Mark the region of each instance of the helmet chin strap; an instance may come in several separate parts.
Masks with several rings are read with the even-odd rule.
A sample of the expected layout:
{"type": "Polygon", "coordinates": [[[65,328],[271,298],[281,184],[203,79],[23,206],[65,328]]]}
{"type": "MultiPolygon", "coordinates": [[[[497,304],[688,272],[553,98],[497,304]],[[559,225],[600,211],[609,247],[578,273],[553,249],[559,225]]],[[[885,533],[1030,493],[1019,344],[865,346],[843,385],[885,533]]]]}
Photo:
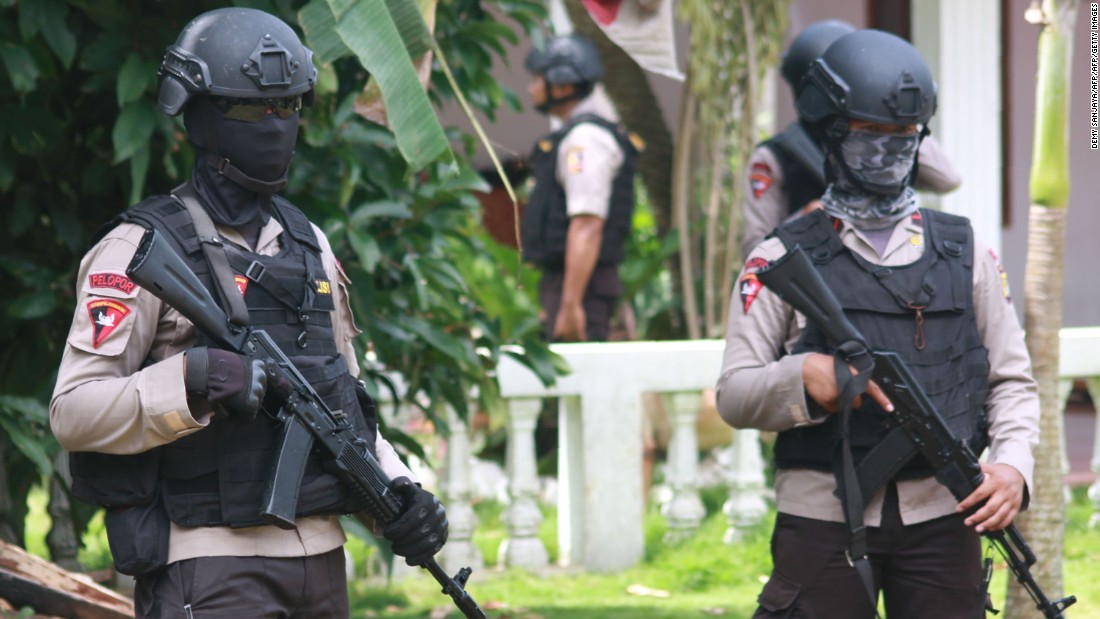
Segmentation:
{"type": "Polygon", "coordinates": [[[278,179],[271,181],[264,181],[248,175],[232,164],[229,159],[219,154],[216,133],[213,128],[210,114],[214,113],[209,106],[204,106],[203,116],[207,145],[205,161],[219,173],[245,189],[254,193],[271,195],[278,192],[285,188],[288,181],[289,165],[278,179]]]}
{"type": "Polygon", "coordinates": [[[575,84],[573,93],[564,97],[556,98],[551,93],[552,87],[548,82],[546,85],[546,97],[544,103],[534,107],[537,111],[545,115],[549,114],[553,107],[561,104],[583,99],[589,95],[594,89],[594,85],[586,85],[581,83],[575,84]]]}

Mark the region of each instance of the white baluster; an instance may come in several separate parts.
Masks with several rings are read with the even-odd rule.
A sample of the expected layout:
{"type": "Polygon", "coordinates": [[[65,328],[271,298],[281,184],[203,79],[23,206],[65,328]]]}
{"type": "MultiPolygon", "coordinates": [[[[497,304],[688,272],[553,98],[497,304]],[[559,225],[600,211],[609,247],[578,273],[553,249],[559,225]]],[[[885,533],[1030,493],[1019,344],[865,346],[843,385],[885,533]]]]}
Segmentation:
{"type": "Polygon", "coordinates": [[[758,429],[740,429],[735,431],[730,449],[731,465],[727,479],[730,494],[722,509],[727,518],[728,526],[723,539],[728,544],[739,542],[743,537],[744,529],[760,523],[767,514],[768,507],[763,495],[765,487],[764,462],[761,450],[758,429]]]}
{"type": "MultiPolygon", "coordinates": [[[[471,454],[467,423],[461,420],[454,409],[447,406],[447,422],[450,430],[447,445],[445,480],[443,493],[449,526],[449,537],[440,554],[440,563],[450,573],[462,567],[469,567],[476,570],[484,565],[482,554],[471,539],[479,521],[470,501],[471,454]]],[[[472,415],[477,404],[472,402],[467,410],[472,415]]]]}
{"type": "Polygon", "coordinates": [[[537,502],[539,488],[537,475],[534,431],[541,408],[541,401],[537,399],[513,399],[508,402],[507,443],[506,457],[507,463],[509,505],[503,516],[509,536],[501,542],[498,553],[498,564],[503,567],[541,568],[548,564],[548,552],[538,535],[538,530],[543,518],[537,502]]]}
{"type": "Polygon", "coordinates": [[[705,508],[698,493],[699,475],[696,422],[702,401],[701,393],[676,393],[665,396],[666,406],[671,418],[672,430],[668,455],[667,480],[672,493],[670,500],[661,510],[668,521],[668,531],[665,538],[673,541],[690,536],[700,525],[705,515],[705,508]]]}
{"type": "Polygon", "coordinates": [[[1090,468],[1098,476],[1088,491],[1088,496],[1095,506],[1094,512],[1090,519],[1089,526],[1093,528],[1100,528],[1100,376],[1088,378],[1086,382],[1088,390],[1097,409],[1096,417],[1094,421],[1095,427],[1093,449],[1093,455],[1090,462],[1090,468]]]}
{"type": "Polygon", "coordinates": [[[1063,476],[1063,498],[1065,505],[1069,505],[1072,501],[1072,491],[1066,479],[1071,470],[1071,465],[1068,453],[1068,440],[1065,430],[1065,417],[1068,399],[1073,389],[1073,380],[1063,378],[1058,381],[1058,389],[1059,407],[1060,413],[1058,417],[1059,435],[1061,438],[1061,460],[1063,476]]]}

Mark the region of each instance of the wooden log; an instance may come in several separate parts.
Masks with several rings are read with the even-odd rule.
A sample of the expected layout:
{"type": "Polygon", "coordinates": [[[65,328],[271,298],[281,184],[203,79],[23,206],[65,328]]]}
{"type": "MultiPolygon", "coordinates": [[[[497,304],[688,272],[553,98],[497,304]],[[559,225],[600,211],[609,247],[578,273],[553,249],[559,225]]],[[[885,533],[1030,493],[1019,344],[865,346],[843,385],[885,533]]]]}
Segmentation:
{"type": "Polygon", "coordinates": [[[68,571],[55,564],[33,555],[14,545],[0,542],[0,597],[5,599],[16,608],[30,606],[42,615],[50,615],[72,619],[128,619],[135,616],[133,600],[97,584],[87,575],[68,571]]]}

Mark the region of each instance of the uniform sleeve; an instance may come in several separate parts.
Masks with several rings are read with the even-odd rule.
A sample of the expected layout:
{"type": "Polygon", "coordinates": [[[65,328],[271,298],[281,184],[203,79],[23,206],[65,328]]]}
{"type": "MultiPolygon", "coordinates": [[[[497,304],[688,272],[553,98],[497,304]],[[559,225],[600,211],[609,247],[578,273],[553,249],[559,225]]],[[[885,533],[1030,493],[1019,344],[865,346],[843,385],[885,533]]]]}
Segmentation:
{"type": "Polygon", "coordinates": [[[990,392],[986,402],[989,425],[990,449],[988,462],[1011,465],[1022,474],[1028,487],[1032,486],[1034,460],[1032,451],[1039,441],[1039,402],[1037,386],[1032,376],[1030,361],[1023,334],[1013,307],[1005,271],[994,251],[976,242],[975,252],[974,299],[977,324],[984,344],[988,352],[990,392]]]}
{"type": "Polygon", "coordinates": [[[594,215],[606,220],[608,215],[613,182],[623,163],[624,155],[614,136],[606,129],[592,123],[581,123],[571,130],[559,145],[557,165],[557,176],[565,191],[568,216],[594,215]]]}
{"type": "Polygon", "coordinates": [[[943,147],[933,137],[929,136],[922,141],[919,150],[917,175],[914,184],[917,189],[930,191],[941,194],[953,191],[961,184],[962,179],[943,147]]]}
{"type": "Polygon", "coordinates": [[[65,450],[125,454],[138,453],[172,441],[201,429],[209,422],[209,414],[195,420],[188,408],[184,383],[184,363],[180,343],[193,338],[193,327],[159,300],[126,277],[125,271],[144,230],[136,225],[123,224],[91,250],[80,263],[76,291],[77,302],[72,324],[66,341],[50,408],[51,429],[65,450]]]}
{"type": "Polygon", "coordinates": [[[757,147],[749,160],[745,179],[744,228],[741,244],[742,256],[748,256],[753,249],[768,234],[779,225],[786,215],[788,198],[784,185],[784,180],[777,160],[771,150],[765,147],[757,147]]]}
{"type": "Polygon", "coordinates": [[[808,413],[802,380],[802,363],[807,355],[784,355],[783,351],[790,349],[800,334],[802,318],[788,305],[766,288],[756,279],[755,272],[784,253],[782,242],[777,239],[769,239],[757,247],[746,262],[731,301],[723,363],[717,387],[717,402],[720,415],[730,426],[775,431],[813,423],[808,413]]]}
{"type": "Polygon", "coordinates": [[[327,278],[333,285],[331,286],[336,314],[333,324],[333,335],[339,351],[344,357],[351,374],[358,377],[360,372],[360,365],[352,341],[363,332],[356,325],[351,307],[349,290],[351,282],[336,257],[327,238],[319,228],[313,227],[322,251],[322,260],[327,278]]]}

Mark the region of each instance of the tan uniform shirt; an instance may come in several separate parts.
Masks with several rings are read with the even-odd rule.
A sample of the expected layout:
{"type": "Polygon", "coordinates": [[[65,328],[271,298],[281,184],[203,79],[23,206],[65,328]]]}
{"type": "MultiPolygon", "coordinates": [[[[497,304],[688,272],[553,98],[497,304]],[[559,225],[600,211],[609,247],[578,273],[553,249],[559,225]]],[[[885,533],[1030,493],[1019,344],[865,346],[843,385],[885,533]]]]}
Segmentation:
{"type": "MultiPolygon", "coordinates": [[[[718,385],[718,408],[723,420],[735,427],[777,431],[823,422],[809,417],[801,370],[806,354],[780,356],[779,351],[790,351],[803,331],[806,319],[766,288],[757,290],[751,275],[762,263],[782,256],[786,250],[778,238],[767,239],[750,254],[748,278],[743,271],[732,300],[723,364],[718,385]]],[[[1031,449],[1038,443],[1038,397],[1022,332],[1012,306],[1004,271],[992,250],[976,242],[973,291],[977,328],[988,352],[990,392],[986,400],[990,441],[987,462],[1007,464],[1019,471],[1030,488],[1034,463],[1031,449]]],[[[776,508],[786,514],[843,523],[841,503],[832,493],[836,485],[832,473],[805,469],[783,469],[776,474],[776,508]]],[[[914,262],[925,250],[922,226],[908,218],[897,224],[881,258],[861,232],[843,223],[839,233],[844,245],[869,262],[896,267],[914,262]]],[[[902,522],[912,524],[954,513],[957,500],[932,477],[897,482],[902,522]]],[[[880,489],[868,502],[864,521],[870,526],[879,526],[884,490],[880,489]]]]}
{"type": "MultiPolygon", "coordinates": [[[[51,428],[66,450],[126,454],[139,453],[201,430],[210,423],[210,413],[194,417],[188,407],[184,385],[184,352],[194,345],[195,329],[191,322],[125,277],[125,271],[145,230],[135,224],[123,224],[114,229],[85,256],[80,265],[76,293],[77,305],[63,355],[50,408],[51,428]]],[[[297,530],[283,530],[273,526],[233,529],[226,527],[182,527],[173,523],[170,537],[169,562],[203,556],[261,556],[278,557],[315,555],[339,547],[346,539],[337,518],[320,516],[297,519],[297,530]]],[[[322,247],[322,262],[329,281],[338,283],[331,288],[336,309],[333,328],[336,342],[351,372],[357,376],[360,368],[350,340],[360,333],[354,323],[347,296],[348,279],[340,269],[323,232],[313,228],[322,247]]],[[[376,444],[379,461],[389,476],[416,477],[401,463],[391,445],[379,435],[376,444]]],[[[274,256],[280,249],[279,236],[283,228],[273,217],[258,236],[257,253],[274,256]]],[[[246,247],[243,238],[233,229],[218,229],[223,238],[246,247]]]]}
{"type": "MultiPolygon", "coordinates": [[[[556,171],[557,179],[565,190],[568,217],[585,214],[599,217],[606,220],[608,216],[613,182],[620,170],[624,160],[624,154],[615,136],[604,127],[591,123],[582,123],[571,130],[562,141],[558,150],[556,171]]],[[[584,114],[594,114],[616,123],[619,118],[601,90],[597,89],[591,95],[580,101],[569,116],[574,117],[584,114]]]]}
{"type": "MultiPolygon", "coordinates": [[[[742,256],[747,257],[750,251],[770,232],[790,217],[787,192],[783,172],[773,151],[765,147],[757,147],[749,159],[745,176],[744,231],[741,242],[742,256]]],[[[950,192],[961,184],[961,178],[943,148],[930,136],[921,142],[918,159],[919,163],[915,185],[917,189],[941,194],[950,192]]]]}

